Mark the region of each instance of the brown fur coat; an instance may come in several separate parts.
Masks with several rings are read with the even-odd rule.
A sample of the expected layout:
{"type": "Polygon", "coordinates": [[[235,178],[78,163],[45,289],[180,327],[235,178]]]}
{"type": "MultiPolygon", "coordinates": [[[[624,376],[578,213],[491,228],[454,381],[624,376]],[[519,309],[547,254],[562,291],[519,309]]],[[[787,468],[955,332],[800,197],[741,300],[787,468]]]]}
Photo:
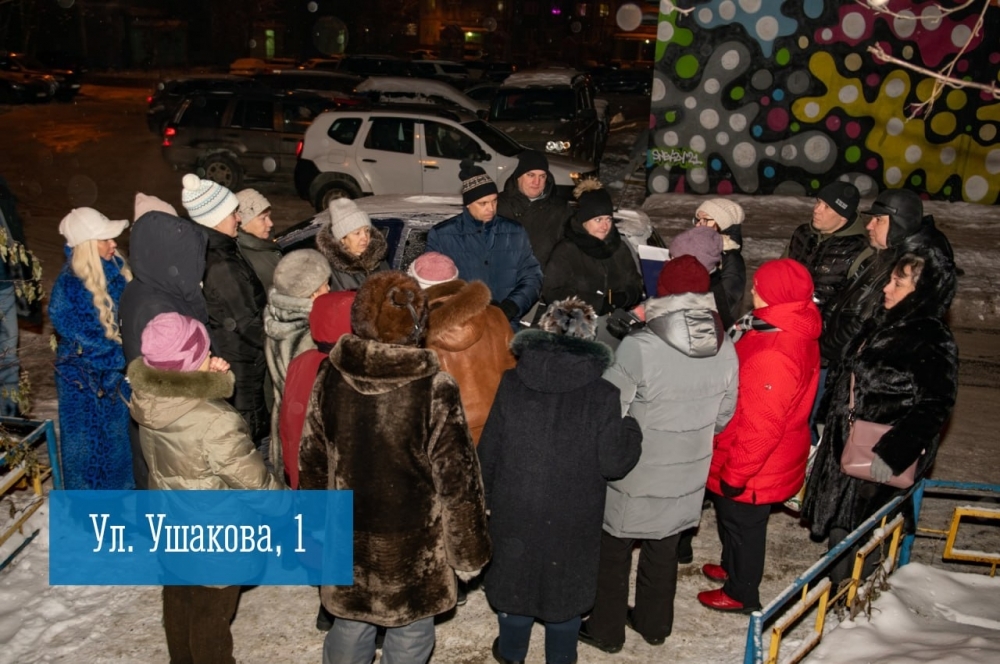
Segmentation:
{"type": "Polygon", "coordinates": [[[492,552],[487,528],[481,474],[454,379],[441,371],[432,350],[376,342],[351,335],[343,336],[320,368],[310,402],[300,450],[300,489],[349,489],[354,491],[354,585],[322,587],[323,605],[335,616],[393,627],[445,612],[456,605],[457,591],[454,571],[476,571],[487,563],[492,552]]]}

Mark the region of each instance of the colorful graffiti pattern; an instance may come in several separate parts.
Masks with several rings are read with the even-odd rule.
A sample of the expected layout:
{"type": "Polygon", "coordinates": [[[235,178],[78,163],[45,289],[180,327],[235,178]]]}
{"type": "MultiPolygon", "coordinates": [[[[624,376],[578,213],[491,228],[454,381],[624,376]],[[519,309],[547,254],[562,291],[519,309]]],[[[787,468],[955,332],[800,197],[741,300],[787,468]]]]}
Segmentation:
{"type": "MultiPolygon", "coordinates": [[[[672,0],[661,0],[656,72],[651,103],[648,187],[654,194],[668,191],[768,193],[808,195],[838,177],[855,183],[865,196],[887,187],[909,187],[928,197],[984,203],[1000,203],[1000,104],[988,94],[970,89],[946,89],[928,114],[908,120],[915,104],[929,99],[934,81],[892,63],[877,61],[864,48],[877,42],[890,54],[930,70],[954,58],[968,40],[981,5],[944,17],[936,3],[890,0],[888,8],[905,18],[886,17],[850,0],[805,0],[799,3],[764,0],[715,0],[697,5],[688,17],[676,11],[672,0]]],[[[1000,81],[1000,43],[977,35],[954,68],[958,75],[987,84],[1000,81]]],[[[999,33],[1000,8],[990,8],[983,34],[999,33]]]]}

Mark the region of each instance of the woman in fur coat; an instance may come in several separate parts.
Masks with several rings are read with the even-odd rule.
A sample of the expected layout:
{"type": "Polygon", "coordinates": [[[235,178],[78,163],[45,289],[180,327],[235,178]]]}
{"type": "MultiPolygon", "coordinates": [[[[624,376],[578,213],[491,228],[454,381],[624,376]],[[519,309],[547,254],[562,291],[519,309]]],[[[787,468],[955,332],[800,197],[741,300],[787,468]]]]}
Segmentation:
{"type": "MultiPolygon", "coordinates": [[[[825,429],[807,485],[802,515],[810,523],[814,538],[828,538],[831,548],[903,490],[883,484],[917,461],[916,477],[918,481],[931,470],[940,441],[942,428],[951,414],[956,398],[958,360],[956,343],[944,318],[956,291],[955,267],[949,247],[927,245],[901,257],[884,289],[884,309],[865,323],[845,351],[844,360],[831,382],[832,389],[825,429]],[[875,446],[871,480],[849,477],[840,470],[840,461],[849,432],[849,404],[852,374],[855,380],[854,394],[856,418],[893,426],[875,446]]],[[[836,584],[849,574],[848,564],[841,564],[830,574],[836,584]]]]}
{"type": "Polygon", "coordinates": [[[368,277],[374,273],[390,269],[385,259],[388,247],[385,238],[371,224],[369,217],[351,199],[341,198],[331,201],[329,208],[331,222],[319,231],[316,238],[316,248],[329,260],[332,271],[331,291],[358,290],[368,277]]]}
{"type": "Polygon", "coordinates": [[[552,303],[540,320],[540,329],[521,330],[510,344],[518,365],[504,374],[478,448],[495,551],[485,579],[487,600],[498,613],[499,637],[493,642],[493,655],[500,663],[524,661],[534,620],[544,621],[546,661],[550,664],[575,663],[581,616],[595,604],[606,481],[625,476],[639,460],[642,434],[634,418],[623,417],[619,389],[601,376],[613,363],[612,349],[596,340],[596,313],[578,297],[552,303]]]}
{"type": "Polygon", "coordinates": [[[50,298],[49,313],[57,338],[55,373],[59,410],[61,459],[65,489],[131,489],[135,487],[128,431],[131,389],[124,376],[125,362],[118,320],[118,305],[125,286],[132,276],[114,241],[128,225],[128,220],[112,221],[93,208],[76,208],[60,222],[59,231],[66,239],[66,263],[56,280],[50,298]]]}

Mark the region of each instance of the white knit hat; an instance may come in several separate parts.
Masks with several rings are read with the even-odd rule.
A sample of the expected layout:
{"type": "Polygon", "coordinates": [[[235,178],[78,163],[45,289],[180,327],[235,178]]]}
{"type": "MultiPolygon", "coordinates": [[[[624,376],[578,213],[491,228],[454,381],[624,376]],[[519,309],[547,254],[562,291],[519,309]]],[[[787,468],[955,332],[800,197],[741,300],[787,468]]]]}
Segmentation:
{"type": "Polygon", "coordinates": [[[270,208],[271,204],[266,197],[256,190],[251,188],[247,188],[235,194],[239,204],[239,212],[243,222],[249,222],[266,210],[270,208]]]}
{"type": "Polygon", "coordinates": [[[102,213],[92,208],[86,207],[74,209],[61,220],[58,231],[66,238],[66,243],[71,248],[90,240],[106,240],[118,237],[128,225],[128,220],[121,220],[111,221],[102,213]]]}
{"type": "Polygon", "coordinates": [[[743,208],[737,203],[725,198],[714,198],[705,201],[697,208],[696,212],[703,212],[709,217],[716,222],[720,230],[727,230],[730,226],[741,224],[744,220],[745,216],[743,208]]]}
{"type": "Polygon", "coordinates": [[[331,221],[331,233],[336,240],[342,240],[346,235],[359,228],[371,226],[370,218],[366,213],[358,208],[354,201],[348,198],[336,198],[329,203],[329,210],[331,221]]]}
{"type": "Polygon", "coordinates": [[[182,203],[194,222],[212,229],[238,208],[239,203],[235,195],[227,188],[213,181],[201,179],[196,174],[188,174],[183,177],[182,203]]]}

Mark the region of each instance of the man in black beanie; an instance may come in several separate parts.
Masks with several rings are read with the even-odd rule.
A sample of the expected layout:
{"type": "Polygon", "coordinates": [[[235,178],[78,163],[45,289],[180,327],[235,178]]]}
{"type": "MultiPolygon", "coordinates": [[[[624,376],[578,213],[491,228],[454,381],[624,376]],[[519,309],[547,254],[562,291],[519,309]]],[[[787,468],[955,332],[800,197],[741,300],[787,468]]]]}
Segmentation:
{"type": "Polygon", "coordinates": [[[536,259],[543,269],[556,243],[562,239],[567,224],[573,213],[567,201],[556,196],[554,179],[549,171],[548,159],[542,152],[526,150],[519,155],[517,166],[508,179],[498,198],[498,215],[517,221],[527,230],[536,259]]]}
{"type": "Polygon", "coordinates": [[[542,279],[541,267],[533,252],[528,233],[519,223],[497,215],[498,188],[483,169],[468,161],[462,161],[460,175],[464,208],[461,214],[435,225],[428,234],[425,251],[437,251],[452,259],[459,271],[459,278],[468,281],[479,280],[485,283],[491,292],[493,303],[500,307],[514,328],[518,327],[516,322],[533,306],[538,297],[542,279]]]}

